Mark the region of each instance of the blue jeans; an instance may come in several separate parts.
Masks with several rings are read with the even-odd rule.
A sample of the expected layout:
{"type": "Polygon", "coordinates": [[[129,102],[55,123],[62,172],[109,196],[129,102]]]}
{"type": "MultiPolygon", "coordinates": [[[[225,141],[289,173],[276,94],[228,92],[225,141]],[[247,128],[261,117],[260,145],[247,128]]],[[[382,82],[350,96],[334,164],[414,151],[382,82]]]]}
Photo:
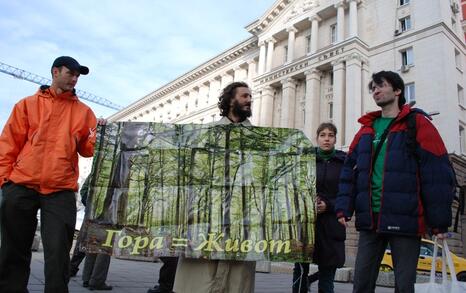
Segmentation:
{"type": "Polygon", "coordinates": [[[395,292],[400,293],[414,293],[414,284],[416,280],[416,271],[420,248],[420,237],[414,236],[388,235],[383,235],[379,234],[374,231],[360,231],[359,236],[358,249],[355,266],[353,293],[368,293],[375,292],[376,282],[378,275],[381,261],[388,243],[390,244],[394,267],[395,281],[395,292]]]}

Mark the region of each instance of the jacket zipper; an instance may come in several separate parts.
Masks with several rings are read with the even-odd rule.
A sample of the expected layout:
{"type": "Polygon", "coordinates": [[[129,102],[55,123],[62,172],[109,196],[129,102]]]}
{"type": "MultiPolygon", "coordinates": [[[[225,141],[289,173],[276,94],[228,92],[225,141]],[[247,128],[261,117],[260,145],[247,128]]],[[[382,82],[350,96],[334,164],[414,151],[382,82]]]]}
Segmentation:
{"type": "Polygon", "coordinates": [[[383,202],[384,188],[385,171],[386,167],[387,159],[387,155],[389,146],[390,138],[390,131],[389,134],[387,136],[386,143],[386,147],[384,157],[384,163],[382,171],[382,187],[380,195],[380,204],[377,222],[376,232],[380,232],[380,222],[382,211],[383,202]]]}

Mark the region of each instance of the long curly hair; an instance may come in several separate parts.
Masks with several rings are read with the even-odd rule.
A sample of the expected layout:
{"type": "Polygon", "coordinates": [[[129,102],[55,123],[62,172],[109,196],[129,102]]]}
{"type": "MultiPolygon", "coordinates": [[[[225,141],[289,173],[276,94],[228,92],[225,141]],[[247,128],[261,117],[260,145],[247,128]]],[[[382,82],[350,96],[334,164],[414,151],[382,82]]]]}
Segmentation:
{"type": "Polygon", "coordinates": [[[240,87],[244,87],[249,88],[248,84],[244,82],[233,82],[225,87],[222,91],[221,95],[219,97],[218,107],[220,110],[220,115],[223,116],[227,116],[229,112],[230,108],[231,100],[235,97],[236,93],[236,89],[240,87]]]}

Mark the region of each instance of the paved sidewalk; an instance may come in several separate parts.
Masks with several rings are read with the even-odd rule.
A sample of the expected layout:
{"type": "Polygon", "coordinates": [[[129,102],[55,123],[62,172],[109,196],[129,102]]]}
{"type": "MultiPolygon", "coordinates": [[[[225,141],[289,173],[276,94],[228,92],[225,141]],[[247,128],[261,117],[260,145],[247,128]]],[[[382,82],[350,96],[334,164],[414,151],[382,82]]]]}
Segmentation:
{"type": "MultiPolygon", "coordinates": [[[[153,287],[158,277],[158,272],[161,266],[161,263],[155,263],[136,261],[123,260],[112,258],[107,283],[113,286],[113,290],[106,292],[121,293],[145,293],[149,287],[153,287]]],[[[292,275],[285,273],[256,273],[256,288],[255,292],[262,293],[282,293],[291,292],[290,286],[291,286],[292,275]]],[[[28,289],[32,292],[43,292],[44,285],[43,266],[43,251],[32,252],[31,275],[29,281],[28,289]]],[[[87,293],[92,292],[82,287],[81,273],[82,271],[82,265],[76,277],[72,278],[69,285],[70,293],[87,293]]],[[[335,283],[335,292],[340,293],[351,293],[352,284],[346,283],[335,283]]],[[[393,292],[393,288],[388,288],[378,287],[376,293],[384,293],[393,292]]],[[[314,282],[311,292],[317,292],[316,284],[314,282]]],[[[94,292],[104,292],[102,291],[91,291],[94,292]]]]}

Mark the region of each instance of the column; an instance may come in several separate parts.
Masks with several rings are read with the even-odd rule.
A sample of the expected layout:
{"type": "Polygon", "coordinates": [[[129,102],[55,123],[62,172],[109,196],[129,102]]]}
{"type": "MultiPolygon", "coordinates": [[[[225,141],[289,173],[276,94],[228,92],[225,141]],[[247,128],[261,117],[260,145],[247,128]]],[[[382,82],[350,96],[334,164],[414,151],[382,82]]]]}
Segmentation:
{"type": "Polygon", "coordinates": [[[268,127],[272,127],[273,119],[274,98],[273,94],[273,90],[271,86],[267,86],[262,89],[261,97],[260,122],[260,126],[268,127]]]}
{"type": "Polygon", "coordinates": [[[208,87],[204,84],[200,84],[199,86],[198,97],[198,108],[203,108],[207,105],[208,101],[208,95],[209,91],[208,87]]]}
{"type": "Polygon", "coordinates": [[[165,103],[166,111],[165,109],[166,115],[166,122],[170,123],[170,121],[175,117],[176,119],[176,113],[174,113],[173,108],[172,100],[170,98],[166,100],[166,105],[165,103]]]}
{"type": "Polygon", "coordinates": [[[318,125],[321,121],[320,109],[321,91],[320,84],[321,86],[321,70],[313,69],[305,72],[306,78],[305,110],[305,115],[304,132],[307,137],[313,142],[315,142],[316,133],[318,125]]]}
{"type": "Polygon", "coordinates": [[[344,21],[345,17],[344,10],[345,4],[343,0],[342,0],[334,6],[337,8],[337,42],[342,42],[344,39],[344,21]]]}
{"type": "Polygon", "coordinates": [[[196,111],[199,106],[199,100],[196,104],[196,100],[198,100],[198,93],[199,95],[198,88],[194,88],[189,91],[189,95],[188,110],[189,112],[193,112],[196,111]]]}
{"type": "Polygon", "coordinates": [[[256,75],[256,61],[254,59],[247,61],[248,65],[248,74],[247,79],[250,87],[252,87],[253,79],[256,75]]]}
{"type": "Polygon", "coordinates": [[[180,99],[181,115],[184,115],[188,113],[188,111],[187,107],[189,98],[189,93],[187,92],[185,92],[180,95],[180,99]]]}
{"type": "MultiPolygon", "coordinates": [[[[177,117],[181,115],[181,111],[182,109],[181,104],[180,97],[181,96],[177,95],[173,98],[173,103],[175,110],[175,117],[177,117]]],[[[157,111],[161,113],[164,111],[157,111]]],[[[161,104],[159,104],[159,107],[161,107],[161,104]]]]}
{"type": "Polygon", "coordinates": [[[291,63],[294,59],[294,55],[295,39],[295,34],[297,31],[297,29],[293,26],[290,27],[285,30],[288,32],[288,46],[287,63],[291,63]]]}
{"type": "Polygon", "coordinates": [[[235,82],[238,81],[246,82],[247,80],[247,76],[246,69],[239,66],[238,66],[234,68],[234,80],[235,82]]]}
{"type": "Polygon", "coordinates": [[[273,59],[274,43],[277,41],[273,38],[271,38],[267,40],[268,47],[267,48],[267,57],[266,68],[266,72],[270,72],[272,68],[273,63],[273,59]]]}
{"type": "Polygon", "coordinates": [[[209,95],[207,103],[207,105],[212,105],[218,102],[219,93],[220,87],[219,81],[214,78],[209,81],[209,95]]]}
{"type": "MultiPolygon", "coordinates": [[[[344,132],[345,128],[345,106],[344,99],[345,91],[344,93],[345,83],[345,68],[344,59],[339,59],[333,62],[332,61],[334,79],[333,92],[333,122],[337,128],[337,145],[341,146],[345,145],[345,137],[344,132]]],[[[350,123],[354,123],[352,120],[350,123]]]]}
{"type": "Polygon", "coordinates": [[[346,121],[345,134],[346,140],[345,142],[347,146],[350,143],[357,131],[359,127],[357,121],[361,117],[362,101],[362,94],[361,90],[362,80],[362,58],[358,53],[354,53],[346,57],[346,116],[345,114],[346,121]]]}
{"type": "MultiPolygon", "coordinates": [[[[159,122],[162,123],[166,122],[165,120],[164,122],[164,117],[163,115],[166,111],[165,107],[164,109],[164,105],[163,103],[159,103],[159,110],[160,108],[159,115],[159,122]]],[[[180,97],[178,96],[177,96],[178,98],[180,97]]],[[[181,109],[180,110],[181,112],[181,109]]]]}
{"type": "Polygon", "coordinates": [[[258,126],[260,125],[261,113],[261,100],[260,91],[254,90],[252,92],[252,112],[251,121],[253,125],[257,125],[258,126]]]}
{"type": "Polygon", "coordinates": [[[349,26],[349,35],[350,39],[352,37],[358,36],[358,24],[357,5],[359,1],[360,0],[347,0],[349,3],[349,19],[350,17],[349,26]]]}
{"type": "Polygon", "coordinates": [[[288,78],[281,81],[282,87],[281,115],[280,118],[280,126],[283,127],[294,128],[294,118],[296,98],[296,81],[292,78],[288,78]]]}
{"type": "Polygon", "coordinates": [[[362,103],[362,108],[361,113],[365,113],[370,111],[374,111],[378,109],[378,108],[373,99],[372,96],[369,91],[368,86],[369,83],[371,79],[371,71],[369,67],[368,62],[366,59],[362,64],[362,83],[361,87],[363,100],[362,103]]]}
{"type": "Polygon", "coordinates": [[[219,92],[228,85],[233,82],[233,76],[227,73],[223,73],[221,77],[221,85],[219,89],[219,92]]]}
{"type": "Polygon", "coordinates": [[[321,21],[321,19],[319,16],[315,15],[309,19],[311,22],[311,43],[310,54],[312,54],[316,53],[318,46],[318,33],[319,21],[321,21]]]}
{"type": "Polygon", "coordinates": [[[263,41],[259,42],[259,46],[260,50],[259,55],[259,63],[258,74],[260,75],[264,73],[265,72],[266,56],[266,48],[265,43],[266,42],[263,41]]]}

